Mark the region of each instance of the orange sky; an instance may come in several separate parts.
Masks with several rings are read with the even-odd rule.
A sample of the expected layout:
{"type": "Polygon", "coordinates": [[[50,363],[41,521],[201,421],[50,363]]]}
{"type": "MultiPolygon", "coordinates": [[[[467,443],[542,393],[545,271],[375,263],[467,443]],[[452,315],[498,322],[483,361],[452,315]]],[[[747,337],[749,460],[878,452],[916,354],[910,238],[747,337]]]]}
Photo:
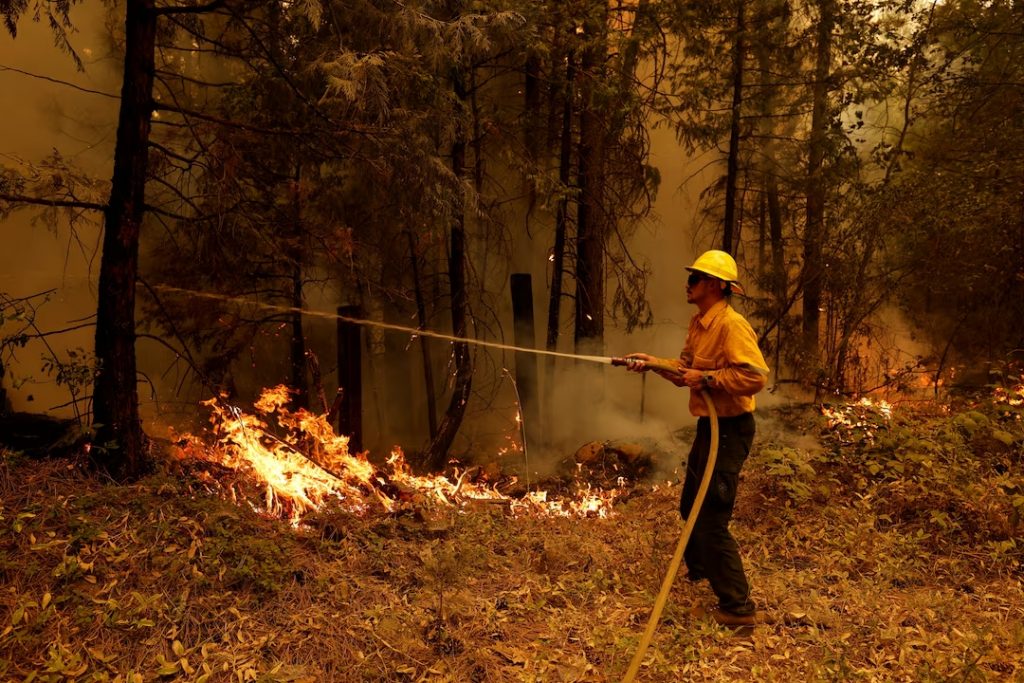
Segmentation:
{"type": "MultiPolygon", "coordinates": [[[[76,70],[73,60],[55,47],[48,27],[25,18],[19,23],[17,39],[0,30],[0,103],[4,124],[0,129],[0,165],[15,166],[18,159],[36,163],[56,149],[84,171],[99,178],[109,178],[117,111],[116,101],[18,73],[15,69],[72,82],[84,88],[110,92],[118,89],[111,61],[104,56],[101,7],[87,4],[75,6],[72,16],[78,28],[71,40],[85,63],[85,73],[76,70]]],[[[38,321],[43,329],[57,329],[95,312],[95,297],[90,287],[98,270],[99,261],[91,253],[98,243],[99,224],[87,225],[80,231],[81,246],[74,242],[67,227],[54,230],[33,220],[39,212],[21,211],[0,222],[5,248],[0,249],[0,290],[16,297],[56,288],[53,299],[41,308],[38,321]]],[[[36,341],[18,351],[19,365],[10,368],[6,383],[15,408],[40,412],[69,400],[69,393],[45,381],[40,359],[47,349],[36,341]],[[20,388],[12,389],[12,384],[25,381],[20,388]]],[[[49,339],[56,350],[81,347],[92,351],[92,331],[88,329],[49,339]]]]}

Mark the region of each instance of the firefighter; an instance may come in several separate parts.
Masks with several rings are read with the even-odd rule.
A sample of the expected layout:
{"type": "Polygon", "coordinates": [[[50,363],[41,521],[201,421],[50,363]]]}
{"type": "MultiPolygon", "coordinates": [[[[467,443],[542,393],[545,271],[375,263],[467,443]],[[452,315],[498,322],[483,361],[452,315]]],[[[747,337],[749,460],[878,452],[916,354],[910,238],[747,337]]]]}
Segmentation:
{"type": "Polygon", "coordinates": [[[655,361],[654,357],[641,353],[630,354],[630,369],[640,372],[650,369],[677,386],[691,388],[689,410],[697,419],[697,433],[688,458],[679,511],[684,518],[690,513],[702,478],[710,447],[711,433],[709,413],[699,391],[706,390],[713,401],[719,424],[719,448],[711,482],[684,555],[690,579],[696,581],[707,579],[718,600],[717,606],[696,608],[692,614],[713,618],[720,625],[734,627],[754,625],[758,619],[736,542],[728,528],[732,516],[740,470],[750,450],[755,431],[755,396],[767,383],[768,369],[751,326],[730,304],[732,293],[742,294],[735,260],[725,251],[711,250],[700,255],[690,268],[686,286],[687,302],[698,308],[690,323],[686,341],[674,370],[646,367],[643,361],[655,361]]]}

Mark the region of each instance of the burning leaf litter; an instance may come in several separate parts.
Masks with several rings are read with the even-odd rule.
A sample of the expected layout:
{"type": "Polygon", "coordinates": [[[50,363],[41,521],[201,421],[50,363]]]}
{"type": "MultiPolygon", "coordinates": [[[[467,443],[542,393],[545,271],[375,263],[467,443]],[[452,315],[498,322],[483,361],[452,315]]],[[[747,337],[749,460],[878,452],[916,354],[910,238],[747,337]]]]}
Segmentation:
{"type": "Polygon", "coordinates": [[[851,438],[840,441],[851,442],[855,440],[873,440],[879,431],[887,428],[892,417],[892,405],[886,401],[882,400],[876,401],[864,396],[857,402],[838,405],[822,405],[820,409],[822,414],[826,419],[826,428],[840,436],[845,433],[851,438]]]}
{"type": "Polygon", "coordinates": [[[1024,406],[1024,382],[1008,388],[998,387],[993,391],[993,401],[997,404],[1002,404],[1012,407],[1019,407],[1024,406]]]}
{"type": "Polygon", "coordinates": [[[401,449],[395,447],[387,461],[387,470],[376,467],[365,455],[349,453],[349,437],[336,434],[326,418],[303,409],[289,410],[290,390],[283,385],[264,390],[254,407],[257,414],[249,414],[216,398],[204,402],[211,410],[211,439],[187,433],[181,441],[185,455],[252,476],[263,489],[263,499],[258,509],[300,524],[304,516],[334,501],[349,512],[363,515],[376,508],[391,513],[411,504],[464,508],[476,504],[503,505],[512,515],[525,514],[572,517],[607,517],[613,514],[613,504],[620,494],[618,489],[604,490],[580,483],[573,497],[553,496],[547,490],[531,491],[521,498],[503,494],[495,485],[470,481],[469,470],[455,470],[455,481],[443,475],[414,475],[401,449]],[[284,436],[277,436],[267,423],[273,418],[284,436]]]}
{"type": "MultiPolygon", "coordinates": [[[[678,535],[678,487],[645,488],[616,507],[616,518],[581,524],[572,518],[543,515],[459,514],[457,506],[444,507],[447,524],[441,531],[398,515],[324,513],[296,534],[286,522],[195,489],[196,470],[253,489],[246,463],[237,470],[211,463],[166,462],[167,469],[129,486],[103,483],[67,460],[37,461],[6,453],[0,464],[0,564],[5,583],[0,593],[0,680],[157,681],[475,681],[502,683],[620,680],[678,535]]],[[[706,585],[678,580],[643,674],[643,681],[951,681],[1020,680],[1024,670],[1024,551],[1020,535],[1024,509],[1024,430],[990,401],[944,410],[900,409],[874,443],[835,444],[844,431],[825,430],[827,419],[800,406],[764,412],[736,510],[735,529],[750,569],[755,601],[771,618],[744,641],[686,615],[690,607],[713,599],[706,585]],[[1010,445],[988,437],[996,426],[1009,434],[1010,445]]],[[[356,485],[374,507],[377,497],[356,485]]]]}

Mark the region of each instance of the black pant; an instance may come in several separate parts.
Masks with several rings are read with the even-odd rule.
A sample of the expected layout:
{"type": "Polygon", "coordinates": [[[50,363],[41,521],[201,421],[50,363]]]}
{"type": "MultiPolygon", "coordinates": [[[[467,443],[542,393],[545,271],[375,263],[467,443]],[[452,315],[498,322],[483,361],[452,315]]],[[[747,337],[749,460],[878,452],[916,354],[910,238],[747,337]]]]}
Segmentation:
{"type": "MultiPolygon", "coordinates": [[[[719,448],[710,484],[684,555],[691,579],[698,580],[706,577],[719,600],[720,609],[742,615],[754,613],[755,607],[749,596],[750,591],[736,543],[728,528],[732,516],[740,470],[750,450],[755,431],[755,422],[752,412],[733,417],[719,418],[719,448]]],[[[704,472],[710,447],[711,431],[709,417],[700,417],[697,424],[697,434],[687,461],[687,470],[680,505],[680,512],[684,520],[692,508],[704,472]]]]}

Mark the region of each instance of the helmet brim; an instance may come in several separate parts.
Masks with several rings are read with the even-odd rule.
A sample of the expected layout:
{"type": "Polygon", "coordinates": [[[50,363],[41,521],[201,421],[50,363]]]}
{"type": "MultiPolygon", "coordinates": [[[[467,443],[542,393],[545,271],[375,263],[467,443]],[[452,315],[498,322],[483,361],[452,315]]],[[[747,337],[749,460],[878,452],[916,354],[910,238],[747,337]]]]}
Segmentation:
{"type": "Polygon", "coordinates": [[[742,296],[746,296],[745,290],[739,282],[734,280],[724,280],[716,275],[707,272],[690,266],[685,267],[685,269],[690,272],[697,272],[709,277],[727,282],[731,285],[731,289],[732,293],[742,296]]]}

